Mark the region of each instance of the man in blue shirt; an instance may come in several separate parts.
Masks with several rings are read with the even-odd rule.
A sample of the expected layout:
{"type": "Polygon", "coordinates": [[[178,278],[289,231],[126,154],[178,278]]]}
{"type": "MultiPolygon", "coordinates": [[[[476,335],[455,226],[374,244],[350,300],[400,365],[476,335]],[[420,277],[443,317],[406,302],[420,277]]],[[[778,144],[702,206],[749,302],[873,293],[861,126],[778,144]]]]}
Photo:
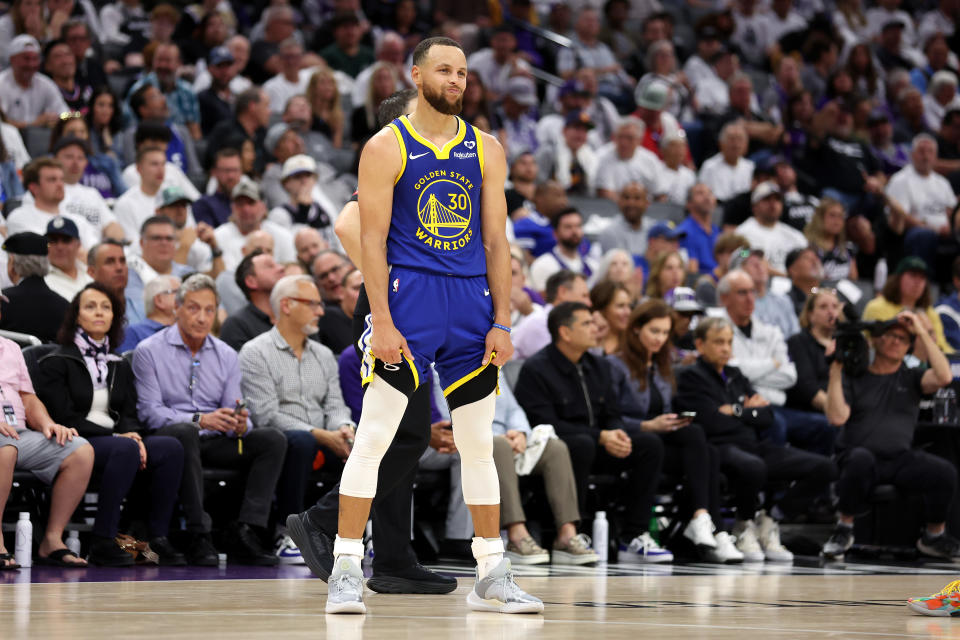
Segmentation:
{"type": "Polygon", "coordinates": [[[717,205],[717,201],[709,186],[703,183],[698,183],[690,188],[687,199],[687,209],[689,216],[678,225],[678,231],[686,232],[686,237],[680,240],[680,246],[686,250],[688,255],[688,270],[692,273],[711,274],[716,266],[713,249],[720,232],[719,228],[711,222],[717,205]]]}
{"type": "Polygon", "coordinates": [[[241,376],[237,352],[210,334],[219,303],[214,281],[206,275],[195,274],[184,281],[176,293],[176,323],[143,341],[134,352],[133,367],[136,379],[138,418],[154,434],[175,436],[183,446],[185,454],[180,496],[192,542],[186,555],[190,564],[216,567],[218,559],[210,538],[211,520],[203,508],[203,482],[202,463],[221,468],[236,468],[246,474],[243,498],[237,520],[225,533],[223,542],[231,562],[264,566],[277,565],[278,557],[261,547],[256,529],[266,527],[287,444],[281,431],[267,428],[252,429],[248,411],[242,407],[241,376]]]}

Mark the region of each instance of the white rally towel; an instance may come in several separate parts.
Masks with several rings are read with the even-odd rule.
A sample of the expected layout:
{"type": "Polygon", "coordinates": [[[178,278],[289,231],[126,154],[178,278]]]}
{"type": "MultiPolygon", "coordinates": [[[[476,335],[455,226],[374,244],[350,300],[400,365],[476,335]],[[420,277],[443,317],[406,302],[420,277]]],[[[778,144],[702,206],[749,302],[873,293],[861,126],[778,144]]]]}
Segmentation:
{"type": "Polygon", "coordinates": [[[533,428],[532,432],[524,452],[515,455],[515,468],[518,475],[522,476],[529,475],[538,462],[549,440],[558,438],[552,425],[546,424],[540,424],[533,428]]]}

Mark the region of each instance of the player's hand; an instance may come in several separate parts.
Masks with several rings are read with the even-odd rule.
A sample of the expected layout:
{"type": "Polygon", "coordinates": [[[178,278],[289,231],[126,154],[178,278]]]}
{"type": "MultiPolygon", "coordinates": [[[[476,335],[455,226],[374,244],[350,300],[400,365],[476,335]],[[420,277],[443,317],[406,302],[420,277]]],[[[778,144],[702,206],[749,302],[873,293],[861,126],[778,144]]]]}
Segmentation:
{"type": "Polygon", "coordinates": [[[0,421],[0,435],[9,437],[18,440],[20,439],[17,431],[15,428],[4,421],[0,421]]]}
{"type": "Polygon", "coordinates": [[[485,352],[481,366],[486,366],[488,363],[501,366],[507,362],[512,357],[514,349],[508,332],[502,330],[497,328],[491,328],[486,335],[485,344],[485,352]]]}
{"type": "Polygon", "coordinates": [[[375,358],[387,364],[398,364],[405,358],[412,361],[413,355],[403,335],[391,324],[383,326],[375,326],[371,338],[371,352],[375,358]]]}

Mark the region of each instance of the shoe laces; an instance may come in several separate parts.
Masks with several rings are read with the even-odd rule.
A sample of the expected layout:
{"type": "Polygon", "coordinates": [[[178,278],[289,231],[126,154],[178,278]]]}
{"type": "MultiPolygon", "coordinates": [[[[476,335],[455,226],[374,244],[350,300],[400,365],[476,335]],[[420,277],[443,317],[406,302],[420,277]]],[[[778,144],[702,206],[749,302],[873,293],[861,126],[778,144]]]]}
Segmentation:
{"type": "Polygon", "coordinates": [[[500,588],[505,602],[516,601],[522,600],[525,594],[516,582],[513,570],[509,570],[499,577],[492,578],[493,585],[500,588]]]}
{"type": "Polygon", "coordinates": [[[936,595],[948,595],[948,594],[960,591],[960,580],[956,580],[949,583],[940,591],[936,595]]]}

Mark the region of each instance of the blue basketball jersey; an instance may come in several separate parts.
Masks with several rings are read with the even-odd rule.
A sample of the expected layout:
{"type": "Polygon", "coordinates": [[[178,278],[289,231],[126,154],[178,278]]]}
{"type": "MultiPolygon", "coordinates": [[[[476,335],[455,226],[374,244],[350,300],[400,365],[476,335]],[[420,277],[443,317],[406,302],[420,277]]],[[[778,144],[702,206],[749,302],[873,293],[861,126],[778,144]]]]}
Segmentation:
{"type": "Polygon", "coordinates": [[[486,275],[486,259],[481,236],[481,214],[480,209],[484,159],[482,141],[479,131],[458,117],[458,134],[440,149],[420,135],[405,116],[401,116],[388,125],[396,135],[403,158],[400,173],[395,183],[391,225],[387,241],[387,259],[389,264],[439,274],[461,276],[486,275]]]}

